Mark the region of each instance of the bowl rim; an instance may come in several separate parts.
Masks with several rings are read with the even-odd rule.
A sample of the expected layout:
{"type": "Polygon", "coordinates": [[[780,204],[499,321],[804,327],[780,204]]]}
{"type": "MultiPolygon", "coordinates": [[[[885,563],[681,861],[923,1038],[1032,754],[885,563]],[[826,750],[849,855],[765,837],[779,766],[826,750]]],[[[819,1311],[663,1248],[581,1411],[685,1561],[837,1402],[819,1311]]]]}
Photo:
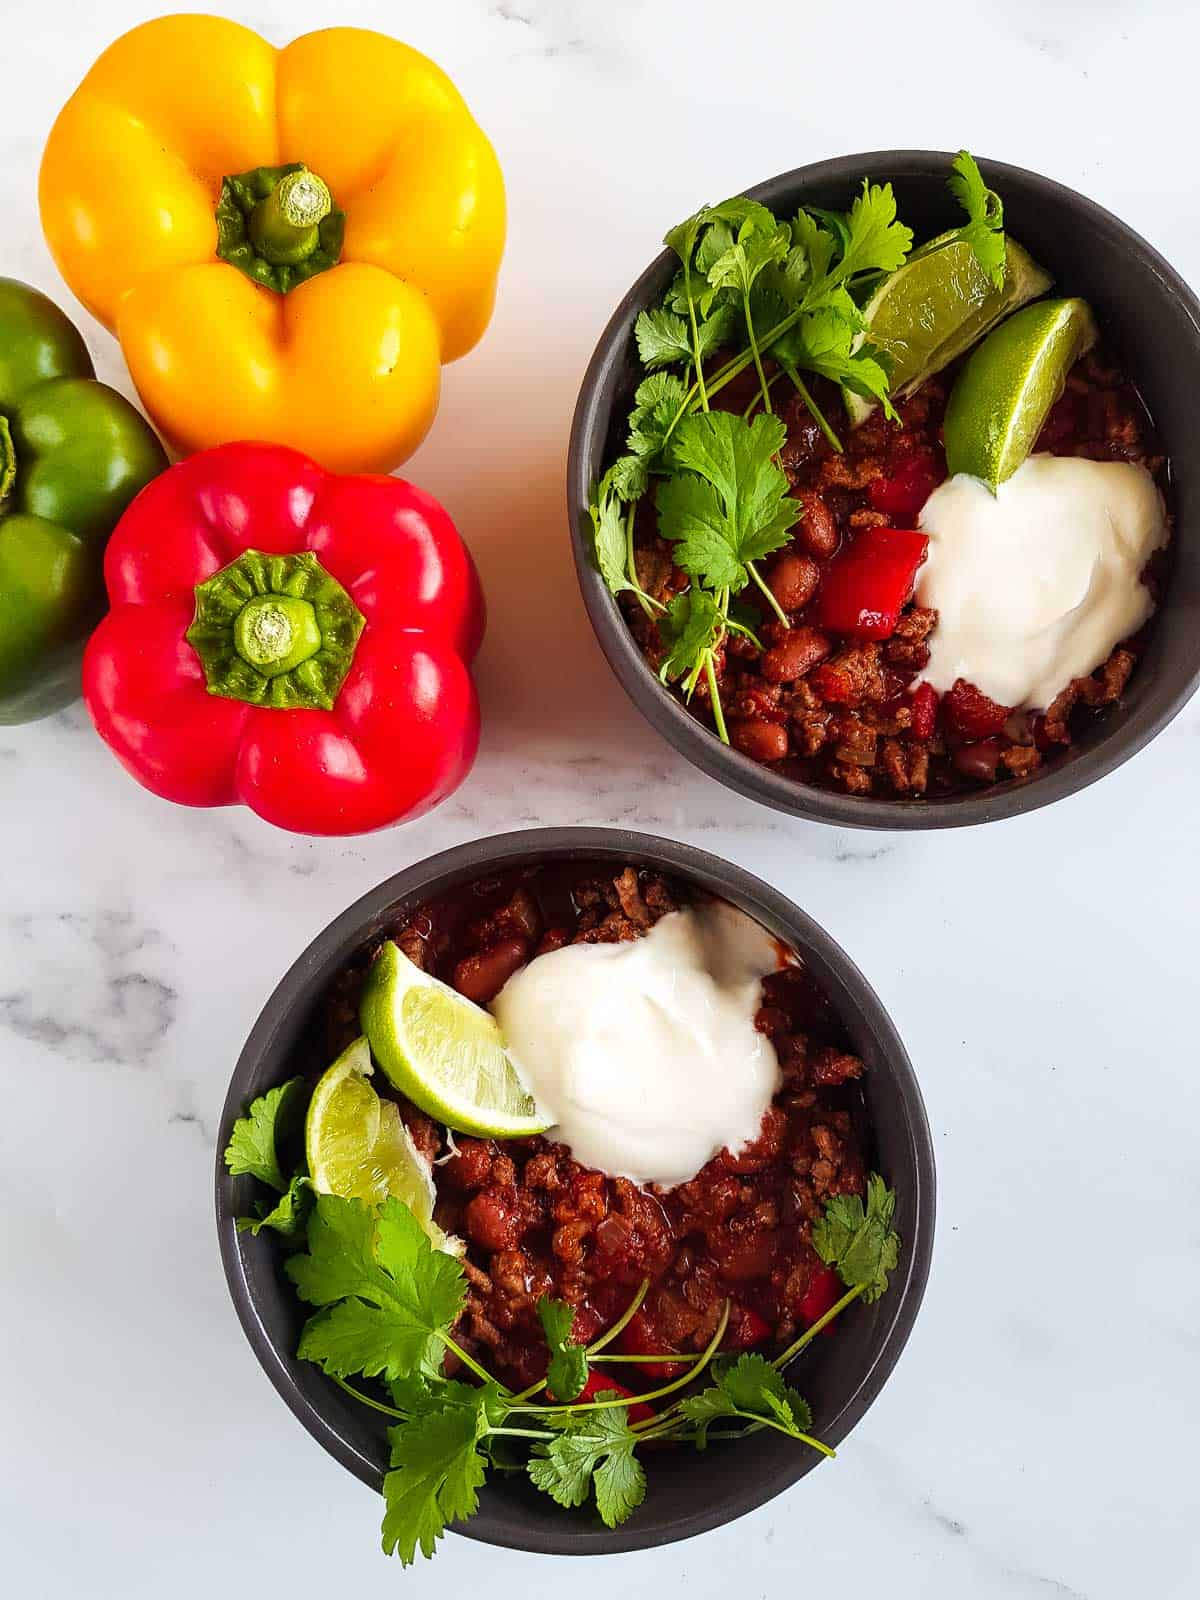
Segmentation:
{"type": "MultiPolygon", "coordinates": [[[[894,1081],[904,1116],[903,1134],[913,1175],[913,1229],[887,1297],[890,1314],[877,1334],[874,1355],[838,1411],[822,1429],[823,1439],[835,1446],[864,1415],[897,1364],[920,1308],[930,1269],[936,1213],[936,1178],[932,1134],[912,1062],[889,1015],[863,973],[830,934],[789,898],[738,865],[686,843],[624,829],[579,826],[525,829],[469,841],[414,863],[370,889],[324,927],[293,962],[264,1005],[240,1053],[223,1103],[215,1160],[215,1214],[224,1276],[241,1327],[263,1371],[298,1422],[340,1463],[371,1488],[381,1488],[378,1464],[362,1452],[302,1393],[293,1374],[296,1358],[277,1347],[260,1315],[248,1273],[244,1236],[235,1231],[234,1182],[222,1159],[232,1122],[244,1112],[248,1083],[296,1004],[310,1004],[313,983],[335,955],[344,961],[369,928],[397,904],[522,860],[597,856],[644,862],[717,887],[718,891],[795,945],[842,1015],[852,1013],[861,1035],[872,1038],[878,1062],[894,1081]]],[[[675,1519],[666,1527],[639,1529],[637,1519],[613,1530],[562,1519],[563,1527],[532,1541],[526,1531],[510,1527],[504,1508],[482,1502],[476,1517],[452,1530],[477,1541],[535,1553],[582,1555],[638,1550],[680,1540],[725,1524],[768,1502],[820,1462],[814,1453],[797,1453],[774,1472],[733,1478],[724,1496],[675,1519]]]]}
{"type": "MultiPolygon", "coordinates": [[[[1200,636],[1194,641],[1189,670],[1153,713],[1133,728],[1120,727],[1063,765],[1042,772],[1028,782],[1010,781],[994,790],[926,799],[885,799],[842,794],[782,776],[724,745],[660,683],[643,657],[595,565],[586,526],[590,487],[586,459],[613,370],[625,354],[633,313],[643,308],[675,257],[665,248],[648,264],[621,299],[602,331],[582,380],[572,420],[567,465],[567,514],[573,557],[584,604],[598,642],[616,678],[641,714],[686,759],[723,787],[786,814],[846,828],[905,830],[974,826],[1032,812],[1092,785],[1131,759],[1171,722],[1200,686],[1200,636]]],[[[1101,205],[1073,189],[1032,170],[982,157],[977,161],[989,184],[1002,192],[1006,183],[1018,182],[1040,192],[1045,204],[1065,207],[1139,260],[1154,274],[1160,292],[1187,318],[1200,346],[1200,301],[1180,275],[1146,239],[1101,205]]],[[[954,152],[904,149],[862,152],[803,165],[743,189],[744,195],[770,205],[798,185],[926,177],[947,172],[954,152]]]]}

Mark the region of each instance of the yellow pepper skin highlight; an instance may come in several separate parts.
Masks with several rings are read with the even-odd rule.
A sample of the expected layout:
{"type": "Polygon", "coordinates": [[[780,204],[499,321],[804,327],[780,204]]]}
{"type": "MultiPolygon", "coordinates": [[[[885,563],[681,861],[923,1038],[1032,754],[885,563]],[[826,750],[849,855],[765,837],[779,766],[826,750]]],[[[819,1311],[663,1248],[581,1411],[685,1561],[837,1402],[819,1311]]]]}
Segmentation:
{"type": "Polygon", "coordinates": [[[216,16],[176,15],[147,22],[120,38],[102,54],[57,118],[43,155],[39,191],[42,225],[56,262],[77,297],[117,335],[141,400],[163,434],[184,453],[245,437],[292,445],[336,472],[389,471],[416,449],[437,411],[441,365],[471,350],[490,320],[505,229],[504,187],[495,154],[448,77],[426,57],[388,36],[349,27],[308,33],[278,51],[251,30],[216,16]],[[293,227],[280,201],[295,186],[293,227]],[[305,167],[317,182],[290,176],[305,167]]]}

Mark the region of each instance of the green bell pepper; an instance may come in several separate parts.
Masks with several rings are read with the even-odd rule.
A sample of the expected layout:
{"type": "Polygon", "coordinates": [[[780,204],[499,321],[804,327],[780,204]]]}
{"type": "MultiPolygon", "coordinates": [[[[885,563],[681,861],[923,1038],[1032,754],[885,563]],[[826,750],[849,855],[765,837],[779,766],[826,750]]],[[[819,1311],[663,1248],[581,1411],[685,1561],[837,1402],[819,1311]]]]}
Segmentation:
{"type": "Polygon", "coordinates": [[[95,379],[93,365],[79,332],[58,307],[36,289],[15,280],[0,278],[0,724],[24,723],[52,713],[77,698],[83,642],[104,611],[103,552],[109,534],[135,495],[168,464],[162,447],[144,418],[121,394],[95,379]]]}

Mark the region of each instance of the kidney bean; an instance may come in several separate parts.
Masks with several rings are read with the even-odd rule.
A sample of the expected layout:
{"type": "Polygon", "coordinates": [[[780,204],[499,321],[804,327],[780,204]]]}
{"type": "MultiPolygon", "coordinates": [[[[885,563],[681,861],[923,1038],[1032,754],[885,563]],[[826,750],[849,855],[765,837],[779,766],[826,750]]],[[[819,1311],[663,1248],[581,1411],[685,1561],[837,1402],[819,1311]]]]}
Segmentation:
{"type": "Polygon", "coordinates": [[[529,960],[529,947],[527,941],[521,938],[512,937],[499,940],[485,949],[462,960],[455,967],[452,982],[458,991],[477,1004],[485,1004],[494,998],[510,977],[529,960]]]}
{"type": "Polygon", "coordinates": [[[490,1188],[480,1191],[468,1204],[465,1214],[466,1230],[471,1239],[484,1249],[495,1251],[511,1249],[519,1243],[524,1228],[515,1192],[490,1188]]]}
{"type": "Polygon", "coordinates": [[[833,644],[825,634],[814,628],[806,626],[794,629],[779,642],[767,650],[762,656],[759,670],[764,678],[774,683],[791,681],[801,677],[831,654],[833,644]]]}
{"type": "Polygon", "coordinates": [[[803,497],[804,511],[798,526],[796,542],[811,555],[823,559],[832,557],[838,546],[839,536],[835,519],[827,504],[817,495],[808,494],[803,497]]]}
{"type": "Polygon", "coordinates": [[[952,757],[955,768],[964,776],[977,781],[988,783],[995,781],[1002,747],[996,739],[961,746],[954,751],[952,757]]]}
{"type": "Polygon", "coordinates": [[[796,611],[808,604],[817,588],[820,574],[817,564],[810,557],[788,550],[779,555],[767,577],[767,583],[780,607],[786,612],[796,611]]]}
{"type": "Polygon", "coordinates": [[[788,754],[788,735],[786,727],[758,718],[731,723],[729,731],[732,745],[745,755],[758,762],[769,762],[781,760],[788,754]]]}
{"type": "Polygon", "coordinates": [[[457,1153],[447,1162],[442,1170],[447,1181],[466,1191],[482,1189],[491,1179],[495,1151],[488,1141],[460,1136],[456,1141],[457,1153]]]}

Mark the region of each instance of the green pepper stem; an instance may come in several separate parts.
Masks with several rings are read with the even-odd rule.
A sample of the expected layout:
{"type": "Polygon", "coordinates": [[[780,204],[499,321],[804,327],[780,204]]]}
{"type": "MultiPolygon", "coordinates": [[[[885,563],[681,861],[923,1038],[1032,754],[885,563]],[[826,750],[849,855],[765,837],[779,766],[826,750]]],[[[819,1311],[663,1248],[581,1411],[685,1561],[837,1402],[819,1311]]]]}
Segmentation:
{"type": "Polygon", "coordinates": [[[249,217],[248,230],[250,242],[261,256],[272,265],[297,265],[310,257],[319,247],[319,224],[334,209],[330,189],[318,175],[305,168],[283,176],[267,196],[258,202],[249,217]]]}
{"type": "Polygon", "coordinates": [[[330,709],[353,660],[356,645],[365,623],[353,600],[310,551],[275,556],[249,550],[196,587],[196,616],[185,637],[200,659],[209,693],[258,705],[284,709],[330,709]]]}
{"type": "Polygon", "coordinates": [[[8,498],[14,485],[17,471],[17,462],[16,453],[8,421],[4,416],[0,414],[0,506],[8,498]]]}

